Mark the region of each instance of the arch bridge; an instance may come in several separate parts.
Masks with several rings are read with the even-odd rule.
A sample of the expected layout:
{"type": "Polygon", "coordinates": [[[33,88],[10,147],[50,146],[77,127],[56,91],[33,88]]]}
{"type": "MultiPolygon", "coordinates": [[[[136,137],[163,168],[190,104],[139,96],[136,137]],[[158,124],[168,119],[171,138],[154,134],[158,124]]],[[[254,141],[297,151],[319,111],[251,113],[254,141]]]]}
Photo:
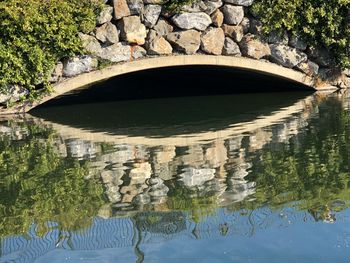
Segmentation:
{"type": "Polygon", "coordinates": [[[0,114],[4,115],[8,114],[25,113],[38,106],[62,95],[92,84],[103,81],[118,76],[139,71],[178,66],[212,66],[232,68],[262,74],[296,83],[314,90],[331,90],[336,88],[320,82],[315,78],[306,75],[298,71],[280,66],[266,61],[263,61],[242,57],[216,56],[210,55],[174,55],[176,56],[154,57],[141,59],[117,64],[101,69],[79,75],[59,82],[54,85],[54,92],[45,96],[38,102],[21,104],[11,108],[0,108],[0,114]]]}

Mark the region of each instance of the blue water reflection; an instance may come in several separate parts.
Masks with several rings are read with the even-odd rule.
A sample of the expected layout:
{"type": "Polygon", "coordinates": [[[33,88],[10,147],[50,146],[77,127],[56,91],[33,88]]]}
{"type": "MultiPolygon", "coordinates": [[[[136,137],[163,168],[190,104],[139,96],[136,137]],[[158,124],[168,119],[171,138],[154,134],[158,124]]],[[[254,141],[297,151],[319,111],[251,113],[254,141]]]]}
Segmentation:
{"type": "Polygon", "coordinates": [[[1,245],[2,257],[0,262],[59,262],[177,262],[181,261],[206,262],[299,262],[347,262],[349,253],[350,239],[350,210],[347,209],[337,214],[337,223],[317,222],[309,213],[291,208],[284,208],[275,212],[266,207],[253,211],[241,211],[233,212],[223,208],[217,210],[215,214],[198,223],[191,222],[188,215],[170,212],[159,215],[169,220],[155,228],[144,226],[143,221],[127,218],[111,218],[107,219],[95,218],[91,227],[86,229],[73,232],[61,232],[53,226],[52,230],[41,237],[35,235],[35,225],[33,225],[27,237],[10,237],[3,239],[1,245]],[[173,216],[179,224],[174,225],[174,221],[169,221],[173,216]],[[182,216],[182,220],[177,219],[182,216]]]}

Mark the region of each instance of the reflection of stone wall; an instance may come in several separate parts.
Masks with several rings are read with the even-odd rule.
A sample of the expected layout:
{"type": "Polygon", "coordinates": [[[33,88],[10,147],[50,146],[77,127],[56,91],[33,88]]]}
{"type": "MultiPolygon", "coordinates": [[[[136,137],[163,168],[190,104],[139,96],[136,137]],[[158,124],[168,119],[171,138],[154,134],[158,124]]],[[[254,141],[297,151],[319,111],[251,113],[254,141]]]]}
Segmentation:
{"type": "Polygon", "coordinates": [[[115,207],[120,210],[139,209],[146,205],[151,205],[157,210],[165,210],[169,192],[172,187],[181,186],[190,189],[199,189],[202,196],[208,195],[216,196],[219,205],[225,205],[243,200],[255,193],[255,183],[245,180],[252,166],[252,159],[267,143],[274,147],[280,147],[280,142],[286,142],[297,135],[300,130],[307,125],[307,119],[317,111],[317,106],[308,103],[306,111],[265,128],[260,128],[245,135],[236,136],[225,139],[217,139],[211,142],[186,146],[159,146],[155,147],[138,145],[112,145],[112,149],[107,152],[102,152],[100,143],[69,139],[64,142],[66,151],[62,151],[63,146],[57,146],[62,154],[77,158],[90,160],[95,170],[95,174],[100,176],[105,186],[106,194],[110,202],[114,203],[115,207]]]}
{"type": "MultiPolygon", "coordinates": [[[[212,142],[184,147],[168,146],[148,147],[143,150],[147,153],[140,159],[134,153],[128,161],[124,160],[120,162],[116,161],[112,166],[119,167],[124,167],[124,175],[118,174],[115,182],[116,175],[108,173],[109,179],[106,179],[106,170],[102,172],[108,195],[110,201],[115,202],[116,198],[108,194],[108,189],[115,188],[121,196],[117,203],[121,208],[127,206],[131,209],[140,208],[147,204],[152,204],[160,209],[164,209],[164,206],[158,206],[167,201],[169,188],[175,185],[183,186],[189,189],[200,189],[202,195],[209,194],[217,197],[219,205],[223,205],[243,200],[247,197],[255,193],[255,183],[245,180],[252,166],[251,157],[267,144],[277,145],[281,142],[286,142],[297,134],[307,123],[306,119],[310,116],[310,111],[292,117],[281,124],[277,123],[265,129],[259,129],[244,136],[238,136],[222,140],[218,139],[212,142]],[[119,181],[123,176],[123,182],[119,181]]],[[[137,146],[131,146],[134,150],[137,146]]]]}
{"type": "MultiPolygon", "coordinates": [[[[156,210],[167,210],[167,201],[174,188],[181,187],[192,190],[200,190],[201,196],[215,196],[219,205],[225,205],[243,200],[255,193],[255,182],[249,182],[246,178],[252,166],[252,158],[264,147],[268,144],[272,147],[281,147],[281,142],[286,142],[291,139],[297,140],[297,134],[308,124],[307,119],[317,113],[317,105],[308,99],[305,105],[305,110],[264,128],[259,128],[243,135],[230,136],[224,139],[218,138],[214,140],[186,146],[169,145],[162,146],[162,139],[159,139],[159,146],[150,146],[126,144],[105,144],[79,139],[64,139],[58,136],[54,146],[62,157],[68,157],[83,160],[89,160],[91,169],[91,176],[98,176],[104,184],[106,196],[117,210],[129,210],[142,209],[145,205],[149,210],[149,204],[156,210]]],[[[29,134],[24,125],[11,125],[4,123],[0,128],[0,134],[5,134],[14,140],[21,140],[29,134]]]]}

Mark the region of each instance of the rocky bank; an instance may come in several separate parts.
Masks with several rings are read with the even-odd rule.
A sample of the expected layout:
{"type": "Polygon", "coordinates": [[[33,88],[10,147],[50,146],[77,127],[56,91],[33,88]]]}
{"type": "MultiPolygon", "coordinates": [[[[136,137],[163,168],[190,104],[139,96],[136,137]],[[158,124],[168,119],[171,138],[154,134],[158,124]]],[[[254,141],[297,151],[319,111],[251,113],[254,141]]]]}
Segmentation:
{"type": "MultiPolygon", "coordinates": [[[[284,67],[291,68],[313,77],[318,81],[326,81],[331,85],[341,88],[350,87],[350,70],[342,71],[336,69],[333,59],[325,48],[308,46],[300,37],[286,33],[282,34],[272,33],[267,36],[262,33],[262,25],[250,9],[255,0],[206,0],[196,1],[192,4],[183,6],[179,11],[173,12],[167,10],[162,4],[162,0],[112,0],[106,1],[103,9],[97,18],[97,27],[88,34],[79,33],[86,51],[86,55],[70,58],[59,62],[53,70],[51,79],[52,83],[97,69],[100,66],[112,63],[120,63],[153,56],[167,56],[179,54],[203,54],[247,57],[254,59],[268,61],[284,67]]],[[[9,94],[0,94],[0,104],[6,104],[14,102],[26,94],[19,86],[9,87],[9,94]]]]}

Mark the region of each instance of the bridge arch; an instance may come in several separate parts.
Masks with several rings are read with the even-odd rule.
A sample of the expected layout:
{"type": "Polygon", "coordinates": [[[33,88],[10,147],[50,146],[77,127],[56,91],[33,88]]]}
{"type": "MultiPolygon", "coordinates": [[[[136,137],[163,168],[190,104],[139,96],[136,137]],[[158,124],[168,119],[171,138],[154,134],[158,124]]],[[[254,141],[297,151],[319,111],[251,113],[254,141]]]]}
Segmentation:
{"type": "Polygon", "coordinates": [[[334,88],[329,86],[318,86],[315,79],[298,71],[280,66],[269,62],[261,61],[248,58],[239,57],[204,55],[171,55],[173,56],[154,57],[136,60],[117,64],[98,70],[82,74],[62,81],[54,85],[54,92],[42,98],[40,101],[30,104],[21,105],[13,108],[0,110],[0,114],[9,114],[21,112],[26,112],[46,102],[64,94],[71,92],[80,88],[86,86],[112,78],[121,75],[146,70],[169,67],[182,66],[216,66],[234,68],[267,75],[294,82],[304,86],[310,87],[310,89],[319,90],[334,88]]]}

